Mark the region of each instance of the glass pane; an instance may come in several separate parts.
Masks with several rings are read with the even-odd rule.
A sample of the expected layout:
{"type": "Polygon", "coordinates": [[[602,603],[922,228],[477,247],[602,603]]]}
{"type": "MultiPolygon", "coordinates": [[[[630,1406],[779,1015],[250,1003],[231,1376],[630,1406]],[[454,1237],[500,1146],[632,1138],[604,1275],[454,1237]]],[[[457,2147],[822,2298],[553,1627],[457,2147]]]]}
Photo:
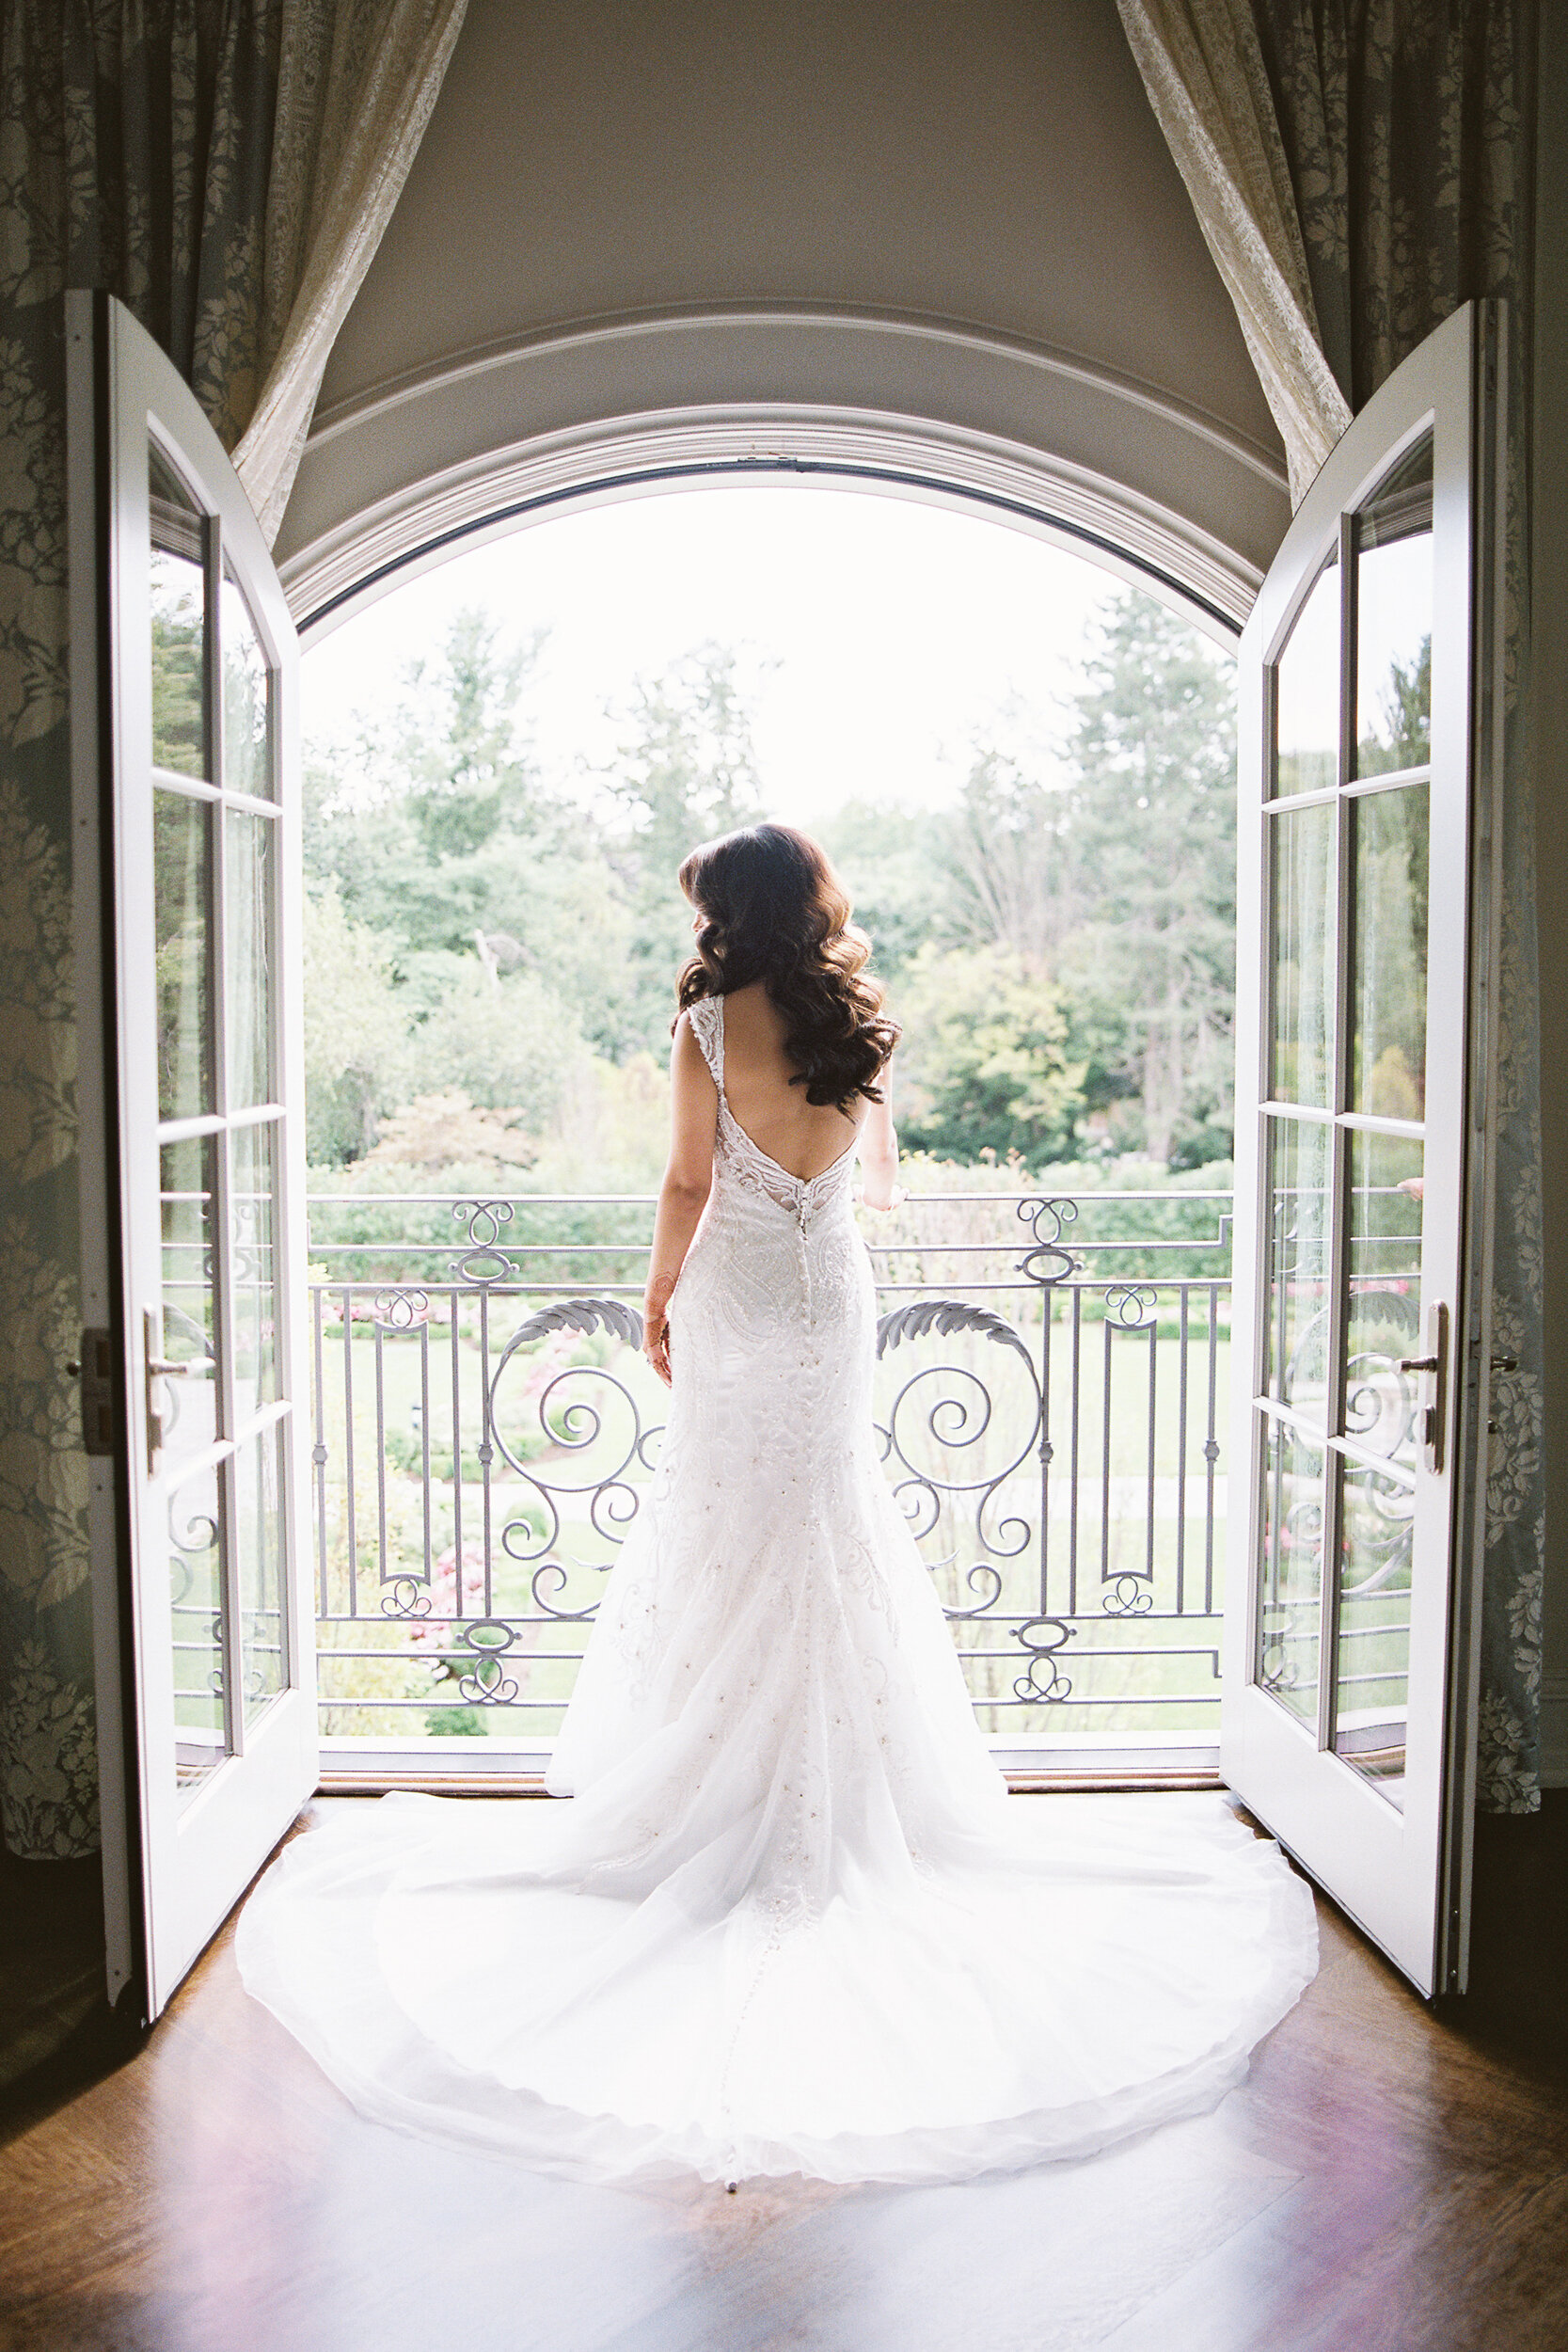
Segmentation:
{"type": "Polygon", "coordinates": [[[205,718],[205,635],[204,557],[207,534],[203,512],[153,442],[150,453],[152,755],[154,762],[178,772],[201,777],[210,775],[205,718]]]}
{"type": "Polygon", "coordinates": [[[1331,1204],[1334,1130],[1326,1123],[1275,1119],[1269,1122],[1268,1152],[1271,1215],[1268,1274],[1269,1292],[1265,1392],[1326,1435],[1329,1359],[1331,1204]]]}
{"type": "Polygon", "coordinates": [[[242,1448],[237,1458],[238,1556],[245,1721],[248,1724],[287,1684],[282,1610],[282,1549],[284,1538],[281,1502],[280,1463],[281,1429],[276,1425],[242,1448]]]}
{"type": "Polygon", "coordinates": [[[271,751],[272,683],[260,639],[241,588],[225,566],[220,594],[220,641],[223,682],[224,787],[263,798],[275,798],[271,751]]]}
{"type": "Polygon", "coordinates": [[[1419,1456],[1419,1376],[1399,1372],[1399,1359],[1420,1355],[1420,1282],[1423,1154],[1419,1141],[1354,1132],[1351,1138],[1347,1263],[1348,1283],[1344,1434],[1402,1469],[1413,1479],[1419,1456]]]}
{"type": "Polygon", "coordinates": [[[1433,442],[1428,434],[1383,484],[1356,519],[1356,770],[1363,776],[1424,765],[1430,757],[1431,661],[1433,598],[1433,442]]]}
{"type": "Polygon", "coordinates": [[[160,788],[153,795],[154,902],[160,1119],[170,1120],[213,1111],[214,1104],[210,1020],[212,990],[212,804],[160,788]]]}
{"type": "Polygon", "coordinates": [[[1375,1783],[1381,1793],[1402,1810],[1407,1712],[1414,1491],[1402,1481],[1347,1460],[1341,1463],[1341,1585],[1338,1598],[1335,1751],[1375,1783]]]}
{"type": "Polygon", "coordinates": [[[1286,1424],[1266,1422],[1263,1432],[1258,1625],[1259,1647],[1255,1678],[1302,1721],[1315,1726],[1317,1719],[1323,1517],[1323,1452],[1302,1438],[1286,1424]]]}
{"type": "Polygon", "coordinates": [[[1353,803],[1354,911],[1352,953],[1352,1104],[1355,1110],[1418,1121],[1424,1118],[1430,825],[1429,788],[1424,783],[1360,797],[1353,803]]]}
{"type": "Polygon", "coordinates": [[[233,1306],[235,1410],[242,1419],[279,1394],[277,1354],[274,1256],[276,1226],[275,1127],[265,1124],[231,1130],[232,1175],[230,1197],[231,1236],[230,1285],[233,1306]]]}
{"type": "Polygon", "coordinates": [[[229,1035],[228,1104],[231,1110],[273,1100],[271,1038],[272,904],[273,821],[231,809],[226,813],[226,972],[229,1035]]]}
{"type": "Polygon", "coordinates": [[[203,1136],[164,1147],[161,1155],[164,1360],[194,1367],[189,1373],[166,1377],[155,1386],[154,1398],[163,1422],[165,1475],[213,1443],[216,1435],[215,1295],[213,1234],[213,1138],[203,1136]]]}
{"type": "Polygon", "coordinates": [[[1273,1017],[1270,1090],[1274,1099],[1331,1107],[1335,981],[1332,955],[1331,912],[1335,902],[1335,811],[1330,804],[1283,814],[1273,819],[1273,1017]]]}
{"type": "Polygon", "coordinates": [[[1338,751],[1340,737],[1340,576],[1336,548],[1307,596],[1280,656],[1275,669],[1275,795],[1281,797],[1335,786],[1338,780],[1338,751]]]}
{"type": "Polygon", "coordinates": [[[223,1569],[225,1548],[219,1469],[210,1466],[167,1497],[171,1590],[176,1772],[179,1799],[188,1799],[230,1752],[224,1724],[223,1569]]]}

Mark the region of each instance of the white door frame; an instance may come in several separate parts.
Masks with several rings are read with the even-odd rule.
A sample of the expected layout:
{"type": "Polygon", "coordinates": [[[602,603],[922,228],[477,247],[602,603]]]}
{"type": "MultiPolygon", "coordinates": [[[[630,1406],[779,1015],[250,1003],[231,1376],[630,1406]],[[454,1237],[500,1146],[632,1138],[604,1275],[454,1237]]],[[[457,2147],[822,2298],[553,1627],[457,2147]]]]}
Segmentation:
{"type": "MultiPolygon", "coordinates": [[[[276,1343],[282,1403],[246,1420],[286,1431],[280,1516],[286,1541],[283,1608],[289,1682],[247,1727],[238,1684],[240,1592],[232,1549],[225,1585],[227,1758],[177,1807],[167,1550],[158,1521],[165,1497],[150,1454],[149,1306],[160,1316],[163,1290],[157,1066],[151,961],[151,746],[148,446],[153,432],[176,451],[214,516],[272,672],[280,803],[273,898],[277,975],[299,971],[301,892],[297,809],[289,810],[287,778],[298,779],[297,640],[264,540],[214,430],[168,359],[121,306],[103,294],[65,297],[69,383],[74,871],[78,998],[82,1006],[81,1135],[84,1322],[103,1342],[114,1449],[93,1456],[90,1516],[109,1995],[153,2018],[317,1782],[313,1587],[302,1463],[309,1373],[298,1289],[306,1263],[302,1110],[303,1035],[298,986],[268,988],[273,1063],[285,1109],[277,1173],[276,1343]]],[[[221,963],[223,908],[214,906],[215,959],[221,963]]],[[[222,972],[214,973],[217,1023],[222,1021],[222,972]]]]}
{"type": "MultiPolygon", "coordinates": [[[[1485,1486],[1497,940],[1491,845],[1500,836],[1500,630],[1493,626],[1500,510],[1500,310],[1473,303],[1454,315],[1406,359],[1354,421],[1303,502],[1261,592],[1242,644],[1238,925],[1236,1224],[1231,1493],[1246,1496],[1230,1557],[1222,1718],[1222,1776],[1423,1992],[1465,1989],[1485,1486]],[[1266,1232],[1260,1104],[1268,1099],[1266,820],[1270,749],[1267,673],[1339,531],[1339,517],[1368,496],[1398,453],[1433,423],[1433,905],[1461,910],[1457,928],[1433,937],[1428,964],[1427,1174],[1423,1209],[1421,1330],[1439,1299],[1453,1318],[1444,1413],[1444,1474],[1421,1473],[1416,1492],[1405,1809],[1400,1811],[1328,1748],[1323,1708],[1314,1731],[1257,1686],[1259,1529],[1266,1232]]],[[[1322,1627],[1327,1634],[1338,1586],[1333,1559],[1324,1558],[1322,1627]]],[[[1331,1674],[1332,1645],[1319,1643],[1320,1675],[1331,1674]]],[[[1342,957],[1337,1057],[1346,1016],[1342,957]]]]}

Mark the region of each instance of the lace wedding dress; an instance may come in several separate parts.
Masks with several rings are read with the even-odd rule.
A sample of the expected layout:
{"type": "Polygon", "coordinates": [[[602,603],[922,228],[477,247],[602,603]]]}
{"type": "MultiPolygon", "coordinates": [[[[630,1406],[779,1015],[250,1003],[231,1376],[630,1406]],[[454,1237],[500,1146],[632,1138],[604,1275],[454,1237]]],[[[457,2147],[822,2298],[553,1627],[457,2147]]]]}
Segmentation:
{"type": "Polygon", "coordinates": [[[721,1092],[712,1194],[671,1305],[674,1386],[662,1459],[607,1590],[549,1776],[563,1804],[394,1797],[335,1816],[288,1847],[243,1914],[237,1949],[244,1979],[368,2117],[548,2171],[608,2183],[691,2172],[711,2181],[795,2172],[835,2181],[935,2182],[1089,2153],[1148,2125],[1210,2106],[1245,2074],[1248,2050],[1294,2003],[1317,1965],[1313,1903],[1276,1849],[1249,1836],[1216,1797],[1008,1797],[982,1745],[941,1607],[880,1467],[873,1430],[874,1288],[850,1209],[851,1153],[808,1183],[784,1172],[738,1127],[723,1096],[723,1007],[696,1004],[691,1022],[721,1092]]]}

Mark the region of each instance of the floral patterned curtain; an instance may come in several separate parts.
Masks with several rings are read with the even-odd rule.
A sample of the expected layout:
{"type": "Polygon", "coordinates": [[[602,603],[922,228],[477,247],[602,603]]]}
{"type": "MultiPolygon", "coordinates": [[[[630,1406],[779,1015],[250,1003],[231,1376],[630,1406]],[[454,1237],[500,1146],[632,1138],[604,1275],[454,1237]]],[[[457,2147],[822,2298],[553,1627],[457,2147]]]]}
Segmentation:
{"type": "Polygon", "coordinates": [[[76,1075],[71,877],[63,303],[67,286],[105,288],[120,297],[169,354],[230,449],[250,427],[247,487],[277,527],[329,348],[402,185],[460,26],[465,0],[7,0],[0,21],[0,1835],[15,1854],[68,1857],[95,1848],[97,1788],[86,1511],[87,1486],[74,1388],[64,1369],[79,1345],[76,1075]]]}
{"type": "MultiPolygon", "coordinates": [[[[1266,306],[1280,313],[1284,297],[1258,258],[1260,250],[1285,257],[1275,277],[1289,281],[1293,330],[1308,319],[1336,387],[1354,413],[1418,342],[1466,299],[1498,295],[1509,303],[1509,475],[1500,1092],[1494,1312],[1495,1356],[1515,1369],[1494,1371],[1481,1672],[1480,1799],[1490,1810],[1525,1813],[1538,1807],[1544,1530],[1539,1028],[1530,773],[1524,690],[1529,643],[1528,509],[1534,24],[1531,0],[1117,0],[1133,52],[1219,261],[1213,219],[1248,212],[1226,232],[1243,327],[1266,306]],[[1307,282],[1289,264],[1300,253],[1307,282]]],[[[1298,418],[1311,408],[1310,371],[1298,370],[1281,395],[1278,354],[1293,347],[1278,335],[1259,370],[1292,458],[1292,493],[1300,499],[1298,418]]]]}

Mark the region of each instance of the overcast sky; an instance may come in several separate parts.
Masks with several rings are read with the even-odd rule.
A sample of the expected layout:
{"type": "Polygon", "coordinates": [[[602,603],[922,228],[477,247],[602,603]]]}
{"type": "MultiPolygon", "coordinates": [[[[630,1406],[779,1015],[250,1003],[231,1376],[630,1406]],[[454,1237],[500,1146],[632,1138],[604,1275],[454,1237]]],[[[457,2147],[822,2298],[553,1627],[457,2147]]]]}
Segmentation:
{"type": "Polygon", "coordinates": [[[516,636],[547,630],[534,700],[539,751],[550,772],[605,762],[626,731],[604,714],[625,701],[637,675],[651,677],[709,639],[736,648],[752,695],[760,771],[769,813],[808,822],[847,798],[940,804],[962,775],[975,734],[991,737],[999,711],[1015,703],[1007,739],[1049,739],[1088,623],[1118,583],[1090,563],[986,518],[863,493],[783,483],[691,488],[560,516],[454,558],[396,590],[319,644],[305,659],[305,724],[312,737],[348,733],[356,708],[374,711],[395,694],[400,666],[433,645],[459,608],[484,605],[516,636]]]}

